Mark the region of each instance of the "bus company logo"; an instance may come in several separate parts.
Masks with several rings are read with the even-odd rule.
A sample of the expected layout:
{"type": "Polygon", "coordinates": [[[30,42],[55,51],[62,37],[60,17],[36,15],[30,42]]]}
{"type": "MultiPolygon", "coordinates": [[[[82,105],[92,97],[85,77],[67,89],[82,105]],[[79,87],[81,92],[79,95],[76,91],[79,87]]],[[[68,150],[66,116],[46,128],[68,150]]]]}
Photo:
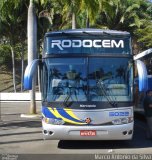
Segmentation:
{"type": "Polygon", "coordinates": [[[94,40],[87,39],[83,40],[74,40],[64,39],[66,40],[62,39],[64,40],[52,40],[51,44],[51,48],[55,48],[56,47],[61,50],[64,50],[64,48],[79,48],[83,47],[88,48],[94,47],[95,48],[124,48],[124,41],[122,40],[117,41],[115,40],[102,40],[98,39],[94,40]]]}
{"type": "Polygon", "coordinates": [[[86,123],[89,124],[91,123],[91,118],[87,117],[85,120],[86,123]]]}
{"type": "Polygon", "coordinates": [[[116,116],[129,116],[129,112],[109,112],[109,116],[111,117],[116,116]]]}

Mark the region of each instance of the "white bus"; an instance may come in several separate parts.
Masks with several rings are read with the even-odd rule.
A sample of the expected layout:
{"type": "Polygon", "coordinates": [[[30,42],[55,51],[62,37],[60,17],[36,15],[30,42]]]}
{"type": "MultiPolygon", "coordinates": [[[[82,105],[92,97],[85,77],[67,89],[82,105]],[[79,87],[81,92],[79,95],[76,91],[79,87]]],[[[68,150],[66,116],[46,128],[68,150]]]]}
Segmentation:
{"type": "MultiPolygon", "coordinates": [[[[133,107],[133,57],[131,47],[131,38],[128,32],[115,31],[111,30],[91,29],[77,29],[73,30],[64,30],[53,32],[49,32],[45,34],[43,55],[41,60],[35,60],[27,66],[24,78],[24,88],[30,90],[32,87],[32,77],[35,73],[36,67],[39,63],[41,70],[42,113],[42,121],[43,135],[45,139],[76,140],[127,140],[132,139],[134,122],[133,107]]],[[[141,82],[143,85],[144,79],[142,76],[141,82]]],[[[142,70],[141,64],[138,63],[140,68],[142,70]]]]}

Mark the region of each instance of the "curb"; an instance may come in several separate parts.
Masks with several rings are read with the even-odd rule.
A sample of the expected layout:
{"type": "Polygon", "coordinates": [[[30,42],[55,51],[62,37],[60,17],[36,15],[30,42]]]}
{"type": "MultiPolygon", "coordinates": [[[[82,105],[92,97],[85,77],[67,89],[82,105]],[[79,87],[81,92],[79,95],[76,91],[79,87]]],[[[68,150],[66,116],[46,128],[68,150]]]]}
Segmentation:
{"type": "MultiPolygon", "coordinates": [[[[0,100],[3,101],[30,101],[31,100],[30,95],[30,93],[19,92],[17,93],[7,93],[3,92],[1,93],[0,94],[0,100]]],[[[41,93],[40,92],[36,92],[35,95],[35,100],[37,101],[41,101],[41,93]]]]}
{"type": "Polygon", "coordinates": [[[41,115],[39,114],[21,114],[20,117],[23,118],[36,119],[40,119],[41,117],[41,115]]]}

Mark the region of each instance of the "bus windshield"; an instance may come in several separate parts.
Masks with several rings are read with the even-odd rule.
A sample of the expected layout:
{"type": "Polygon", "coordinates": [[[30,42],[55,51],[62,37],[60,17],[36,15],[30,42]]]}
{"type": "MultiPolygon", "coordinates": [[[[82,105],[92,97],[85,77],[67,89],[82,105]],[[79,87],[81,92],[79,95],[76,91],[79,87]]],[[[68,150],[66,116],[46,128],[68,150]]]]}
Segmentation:
{"type": "Polygon", "coordinates": [[[71,101],[80,102],[84,101],[109,102],[125,102],[132,101],[132,95],[133,75],[133,71],[132,62],[127,58],[114,58],[110,57],[106,58],[94,57],[88,57],[86,58],[47,58],[43,60],[43,72],[42,79],[43,87],[42,89],[43,101],[48,102],[58,102],[71,101]]]}

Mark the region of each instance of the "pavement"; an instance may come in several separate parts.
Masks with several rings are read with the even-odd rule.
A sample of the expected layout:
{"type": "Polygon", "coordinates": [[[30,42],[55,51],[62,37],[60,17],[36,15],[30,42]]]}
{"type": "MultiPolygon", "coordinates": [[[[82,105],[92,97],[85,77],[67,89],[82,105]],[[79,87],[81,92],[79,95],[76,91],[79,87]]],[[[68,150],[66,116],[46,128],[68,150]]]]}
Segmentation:
{"type": "Polygon", "coordinates": [[[37,109],[37,114],[38,116],[31,117],[31,116],[29,113],[30,102],[1,102],[0,105],[1,114],[0,115],[0,153],[13,153],[17,152],[15,153],[27,153],[28,151],[32,154],[34,152],[30,152],[30,148],[34,142],[44,141],[43,140],[41,126],[41,103],[39,102],[36,103],[37,109]],[[30,115],[30,116],[25,117],[21,115],[23,115],[30,115]]]}
{"type": "MultiPolygon", "coordinates": [[[[132,141],[70,141],[48,140],[44,141],[42,136],[41,121],[40,116],[33,118],[29,118],[21,117],[21,114],[25,114],[25,115],[29,113],[29,109],[30,103],[28,102],[4,102],[0,104],[1,113],[0,120],[0,156],[2,153],[2,157],[0,159],[5,160],[7,159],[20,160],[20,158],[12,157],[7,156],[21,156],[21,160],[24,159],[37,159],[37,160],[41,159],[45,160],[51,153],[51,158],[48,160],[57,160],[56,155],[60,155],[58,157],[59,160],[64,157],[65,160],[69,159],[76,160],[89,160],[102,159],[100,154],[147,154],[151,153],[152,147],[152,141],[146,140],[145,137],[145,133],[146,129],[143,111],[140,110],[140,112],[136,110],[135,117],[136,118],[135,123],[135,132],[134,137],[132,141]],[[25,156],[28,154],[31,154],[30,158],[25,156]],[[67,157],[73,154],[78,156],[67,157]],[[95,157],[95,154],[99,155],[99,157],[95,157]],[[91,156],[87,157],[85,156],[90,154],[91,156]],[[81,153],[81,158],[79,157],[81,153]]],[[[37,102],[37,114],[41,116],[41,102],[37,102]]],[[[140,157],[137,158],[140,159],[140,157]]]]}
{"type": "MultiPolygon", "coordinates": [[[[41,103],[39,102],[36,103],[37,109],[37,113],[36,115],[38,116],[33,116],[33,119],[31,114],[29,114],[30,106],[30,102],[0,102],[0,124],[1,128],[3,126],[7,127],[5,126],[12,126],[16,124],[16,125],[20,123],[25,123],[25,124],[29,122],[29,121],[33,121],[33,123],[36,122],[34,123],[38,122],[41,122],[40,118],[41,114],[41,103]],[[24,115],[28,115],[24,117],[21,116],[24,115]],[[29,115],[29,118],[26,118],[28,117],[29,115]]],[[[29,125],[32,127],[33,125],[31,122],[29,125]]],[[[22,126],[22,125],[23,124],[19,125],[22,126]]]]}

